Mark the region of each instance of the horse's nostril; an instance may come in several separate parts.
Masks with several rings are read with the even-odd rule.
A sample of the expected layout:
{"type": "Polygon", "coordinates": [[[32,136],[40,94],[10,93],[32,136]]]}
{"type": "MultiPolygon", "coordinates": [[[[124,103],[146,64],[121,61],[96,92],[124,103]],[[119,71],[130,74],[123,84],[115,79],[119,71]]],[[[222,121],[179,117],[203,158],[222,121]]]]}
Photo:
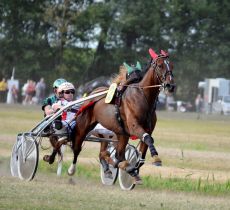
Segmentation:
{"type": "Polygon", "coordinates": [[[170,84],[168,83],[164,85],[164,88],[170,92],[173,92],[175,88],[176,85],[174,84],[170,84]]]}
{"type": "Polygon", "coordinates": [[[171,85],[169,84],[165,84],[165,88],[168,89],[172,88],[171,87],[171,85]]]}

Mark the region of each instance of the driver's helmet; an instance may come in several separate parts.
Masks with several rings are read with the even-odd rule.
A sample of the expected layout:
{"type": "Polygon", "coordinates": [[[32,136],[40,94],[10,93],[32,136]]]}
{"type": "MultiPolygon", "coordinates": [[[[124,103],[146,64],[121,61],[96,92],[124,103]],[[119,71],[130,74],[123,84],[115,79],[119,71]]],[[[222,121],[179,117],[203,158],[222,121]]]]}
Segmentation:
{"type": "Polygon", "coordinates": [[[129,75],[134,72],[137,71],[141,71],[141,65],[139,61],[137,61],[136,66],[134,64],[130,65],[128,65],[125,61],[123,64],[125,67],[127,71],[127,75],[129,75]]]}
{"type": "Polygon", "coordinates": [[[59,86],[57,91],[58,93],[62,93],[63,91],[70,90],[74,90],[75,92],[75,88],[73,84],[68,82],[65,82],[63,83],[59,86]]]}
{"type": "Polygon", "coordinates": [[[62,84],[68,81],[64,80],[66,79],[60,78],[56,80],[55,80],[53,84],[53,88],[57,88],[62,84]]]}

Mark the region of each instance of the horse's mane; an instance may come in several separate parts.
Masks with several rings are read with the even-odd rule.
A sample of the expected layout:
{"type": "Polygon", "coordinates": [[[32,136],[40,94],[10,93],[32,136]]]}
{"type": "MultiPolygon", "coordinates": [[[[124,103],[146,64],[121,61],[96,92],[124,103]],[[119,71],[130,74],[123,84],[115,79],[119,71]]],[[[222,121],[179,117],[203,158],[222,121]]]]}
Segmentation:
{"type": "Polygon", "coordinates": [[[142,76],[144,76],[146,72],[147,72],[151,65],[152,61],[152,59],[149,61],[148,62],[143,69],[142,74],[142,76]]]}
{"type": "Polygon", "coordinates": [[[124,83],[124,81],[126,81],[127,68],[126,70],[125,66],[122,65],[121,67],[120,65],[119,74],[116,74],[112,80],[112,83],[121,84],[119,83],[124,83]]]}

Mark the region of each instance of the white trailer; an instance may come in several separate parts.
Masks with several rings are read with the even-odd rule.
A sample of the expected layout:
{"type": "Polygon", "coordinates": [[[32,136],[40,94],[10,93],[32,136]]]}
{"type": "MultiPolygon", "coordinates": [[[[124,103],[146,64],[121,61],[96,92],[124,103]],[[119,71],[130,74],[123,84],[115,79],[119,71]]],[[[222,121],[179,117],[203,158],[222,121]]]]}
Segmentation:
{"type": "Polygon", "coordinates": [[[230,95],[230,80],[223,78],[216,78],[212,79],[208,78],[209,79],[205,79],[205,80],[198,83],[198,87],[202,90],[202,93],[204,101],[204,110],[206,113],[210,113],[212,112],[213,104],[214,104],[219,100],[220,100],[225,96],[230,95]]]}

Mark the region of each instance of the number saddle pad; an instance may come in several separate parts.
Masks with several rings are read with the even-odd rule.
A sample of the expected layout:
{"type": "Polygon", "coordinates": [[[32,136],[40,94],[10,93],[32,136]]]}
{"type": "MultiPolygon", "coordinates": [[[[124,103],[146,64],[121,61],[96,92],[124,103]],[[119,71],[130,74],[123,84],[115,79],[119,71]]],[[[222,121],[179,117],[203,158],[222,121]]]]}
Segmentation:
{"type": "Polygon", "coordinates": [[[111,103],[111,102],[113,98],[117,88],[117,84],[116,83],[112,83],[109,88],[108,92],[105,99],[105,103],[111,103]]]}

